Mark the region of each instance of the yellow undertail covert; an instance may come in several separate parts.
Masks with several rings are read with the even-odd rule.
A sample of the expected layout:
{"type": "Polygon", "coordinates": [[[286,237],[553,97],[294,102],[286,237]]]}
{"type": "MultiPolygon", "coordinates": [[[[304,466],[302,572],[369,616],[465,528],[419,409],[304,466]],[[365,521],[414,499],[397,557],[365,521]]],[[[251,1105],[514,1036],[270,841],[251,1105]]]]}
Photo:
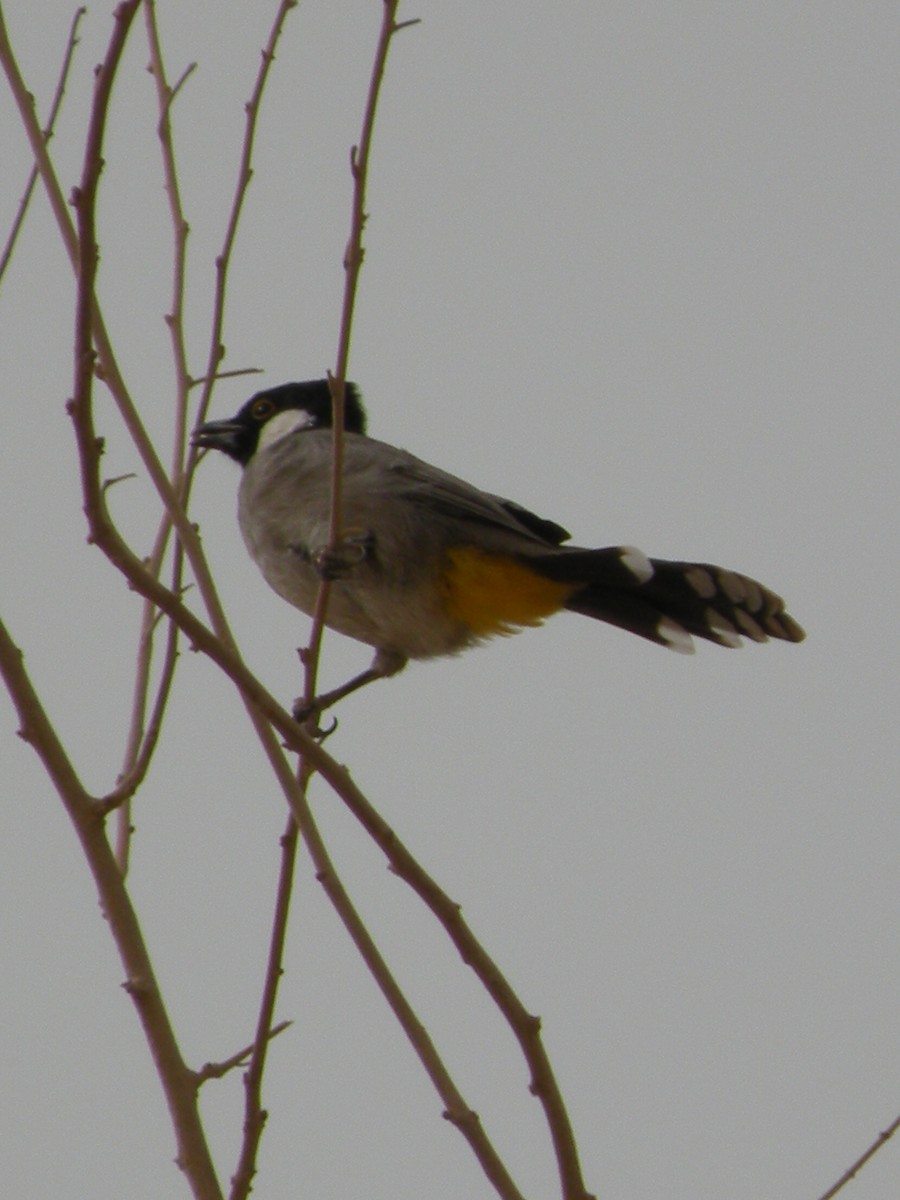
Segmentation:
{"type": "Polygon", "coordinates": [[[516,633],[518,627],[539,625],[544,618],[558,611],[577,588],[571,584],[546,579],[518,561],[507,557],[488,554],[473,547],[453,547],[447,553],[447,566],[442,583],[446,613],[463,623],[478,637],[516,633]]]}

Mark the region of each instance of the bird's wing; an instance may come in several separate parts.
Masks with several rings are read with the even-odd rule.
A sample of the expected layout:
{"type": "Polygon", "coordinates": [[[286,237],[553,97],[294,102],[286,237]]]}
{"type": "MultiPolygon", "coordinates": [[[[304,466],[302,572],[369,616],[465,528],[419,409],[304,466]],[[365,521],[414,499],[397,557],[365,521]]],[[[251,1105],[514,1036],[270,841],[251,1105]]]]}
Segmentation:
{"type": "Polygon", "coordinates": [[[482,491],[456,477],[411,457],[393,463],[390,470],[395,482],[400,485],[406,499],[455,520],[479,523],[536,539],[544,545],[556,546],[570,539],[570,533],[555,522],[540,517],[514,502],[482,491]]]}

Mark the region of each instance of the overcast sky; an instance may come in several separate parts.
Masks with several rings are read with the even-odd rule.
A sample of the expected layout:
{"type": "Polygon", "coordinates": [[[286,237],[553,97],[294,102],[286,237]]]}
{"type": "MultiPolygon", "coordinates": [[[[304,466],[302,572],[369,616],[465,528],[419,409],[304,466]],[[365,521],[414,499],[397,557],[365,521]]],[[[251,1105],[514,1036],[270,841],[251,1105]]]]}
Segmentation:
{"type": "MultiPolygon", "coordinates": [[[[900,1111],[898,1040],[897,517],[900,9],[890,3],[458,3],[400,9],[424,20],[394,42],[375,139],[365,263],[350,367],[369,405],[371,432],[564,524],[581,544],[634,543],[653,556],[714,561],[755,576],[786,597],[809,640],[679,656],[574,615],[446,662],[419,665],[346,701],[329,747],[463,911],[543,1028],[578,1136],[588,1186],[606,1200],[815,1200],[900,1111]]],[[[0,838],[0,1160],[10,1196],[172,1200],[186,1194],[160,1089],[75,837],[3,694],[0,717],[3,804],[0,838]]],[[[0,609],[89,788],[112,786],[126,733],[138,605],[86,536],[66,398],[71,392],[72,278],[43,197],[37,200],[0,295],[4,467],[0,609]]],[[[285,811],[232,688],[199,656],[185,651],[156,768],[139,798],[130,886],[189,1062],[225,1058],[252,1038],[285,811]]],[[[254,1196],[474,1200],[493,1196],[302,859],[279,1013],[296,1023],[273,1047],[265,1097],[270,1114],[254,1196]]],[[[334,364],[349,209],[348,149],[357,137],[382,5],[302,3],[289,19],[266,97],[226,319],[227,368],[265,372],[219,385],[212,415],[227,416],[257,387],[321,375],[334,364]]],[[[346,884],[526,1196],[557,1195],[550,1144],[509,1033],[437,927],[326,788],[314,787],[314,806],[346,884]]],[[[164,320],[170,296],[170,245],[143,28],[137,27],[119,79],[103,178],[101,296],[129,385],[154,435],[167,438],[174,385],[164,320]]],[[[248,99],[275,2],[157,6],[171,78],[198,61],[173,110],[190,241],[188,335],[193,374],[205,366],[215,256],[222,242],[248,99]]],[[[246,659],[286,703],[300,690],[295,652],[309,623],[269,591],[245,555],[234,519],[237,467],[211,455],[199,474],[194,512],[246,659]]],[[[45,113],[73,8],[14,0],[3,7],[27,79],[45,113]]],[[[77,181],[92,71],[109,36],[111,4],[90,9],[53,150],[65,192],[77,181]]],[[[99,393],[107,475],[140,474],[113,491],[112,505],[142,554],[156,525],[152,494],[111,406],[99,393]]],[[[233,1171],[243,1094],[236,1074],[204,1091],[204,1113],[224,1183],[233,1171]]],[[[10,226],[30,161],[7,91],[0,102],[0,229],[10,226]]],[[[856,1200],[898,1196],[900,1141],[894,1142],[846,1190],[856,1200]]],[[[368,663],[368,649],[332,634],[325,642],[323,684],[331,686],[368,663]]]]}

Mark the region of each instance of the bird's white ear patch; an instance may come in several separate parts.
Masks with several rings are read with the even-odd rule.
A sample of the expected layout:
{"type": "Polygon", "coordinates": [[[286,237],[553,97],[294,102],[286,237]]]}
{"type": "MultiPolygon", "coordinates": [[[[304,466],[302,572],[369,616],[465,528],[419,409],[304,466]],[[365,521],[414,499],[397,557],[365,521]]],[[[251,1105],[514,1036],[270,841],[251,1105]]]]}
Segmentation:
{"type": "Polygon", "coordinates": [[[314,415],[306,409],[289,408],[279,412],[267,420],[260,430],[258,446],[258,450],[262,450],[274,444],[290,434],[297,431],[314,427],[317,423],[314,415]]]}

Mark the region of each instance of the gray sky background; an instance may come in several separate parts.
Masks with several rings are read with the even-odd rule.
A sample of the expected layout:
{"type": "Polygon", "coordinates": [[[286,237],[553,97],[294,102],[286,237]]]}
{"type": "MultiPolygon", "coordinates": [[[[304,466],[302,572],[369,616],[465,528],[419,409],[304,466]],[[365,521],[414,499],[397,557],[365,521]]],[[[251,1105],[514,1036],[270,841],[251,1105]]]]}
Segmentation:
{"type": "MultiPolygon", "coordinates": [[[[351,360],[376,434],[566,525],[581,544],[635,543],[652,555],[713,561],[751,573],[787,597],[808,642],[677,656],[574,616],[444,663],[418,665],[345,703],[330,748],[464,912],[543,1027],[579,1138],[588,1185],[606,1200],[817,1198],[900,1110],[898,1060],[897,517],[900,9],[889,3],[460,3],[401,9],[424,20],[394,43],[376,134],[365,264],[351,360]]],[[[186,1195],[161,1094],[76,839],[3,698],[0,863],[0,1156],[10,1196],[166,1200],[186,1195]]],[[[45,202],[38,198],[0,299],[4,456],[0,608],[89,787],[111,787],[125,736],[138,607],[84,534],[75,451],[63,405],[71,390],[71,276],[45,202]]],[[[284,812],[234,692],[200,656],[184,652],[158,767],[141,795],[130,883],[187,1059],[222,1059],[252,1038],[284,812]]],[[[254,1195],[475,1200],[492,1195],[303,860],[279,1011],[296,1023],[273,1047],[265,1101],[271,1114],[254,1195]]],[[[289,21],[265,100],[252,187],[230,284],[225,368],[262,367],[266,374],[220,385],[213,415],[228,415],[258,386],[321,375],[334,363],[349,208],[348,148],[357,138],[381,4],[301,4],[289,21]]],[[[510,1036],[443,936],[330,794],[316,787],[314,806],[349,889],[526,1196],[556,1195],[551,1149],[510,1036]]],[[[173,387],[165,324],[170,288],[169,237],[143,31],[137,31],[119,83],[103,181],[101,293],[129,385],[153,432],[166,437],[173,387]]],[[[193,373],[204,369],[213,279],[253,80],[275,4],[158,5],[171,76],[200,61],[173,110],[192,253],[187,316],[193,373]]],[[[298,693],[295,649],[309,624],[268,590],[243,552],[234,518],[237,469],[210,457],[197,485],[195,513],[247,660],[279,697],[298,693]]],[[[45,112],[72,8],[12,1],[5,10],[24,71],[45,112]]],[[[91,9],[53,151],[67,192],[77,179],[90,77],[109,32],[108,5],[91,9]]],[[[224,1180],[233,1170],[243,1098],[238,1074],[204,1092],[204,1110],[224,1180]]],[[[7,92],[0,103],[0,226],[9,227],[30,160],[7,92]]],[[[891,1143],[846,1191],[855,1200],[888,1200],[898,1194],[900,1144],[891,1143]]],[[[112,505],[141,549],[157,519],[142,477],[115,488],[112,505]]],[[[109,476],[138,469],[110,404],[99,401],[109,476]]],[[[323,682],[337,682],[367,662],[366,647],[328,637],[323,682]]]]}

